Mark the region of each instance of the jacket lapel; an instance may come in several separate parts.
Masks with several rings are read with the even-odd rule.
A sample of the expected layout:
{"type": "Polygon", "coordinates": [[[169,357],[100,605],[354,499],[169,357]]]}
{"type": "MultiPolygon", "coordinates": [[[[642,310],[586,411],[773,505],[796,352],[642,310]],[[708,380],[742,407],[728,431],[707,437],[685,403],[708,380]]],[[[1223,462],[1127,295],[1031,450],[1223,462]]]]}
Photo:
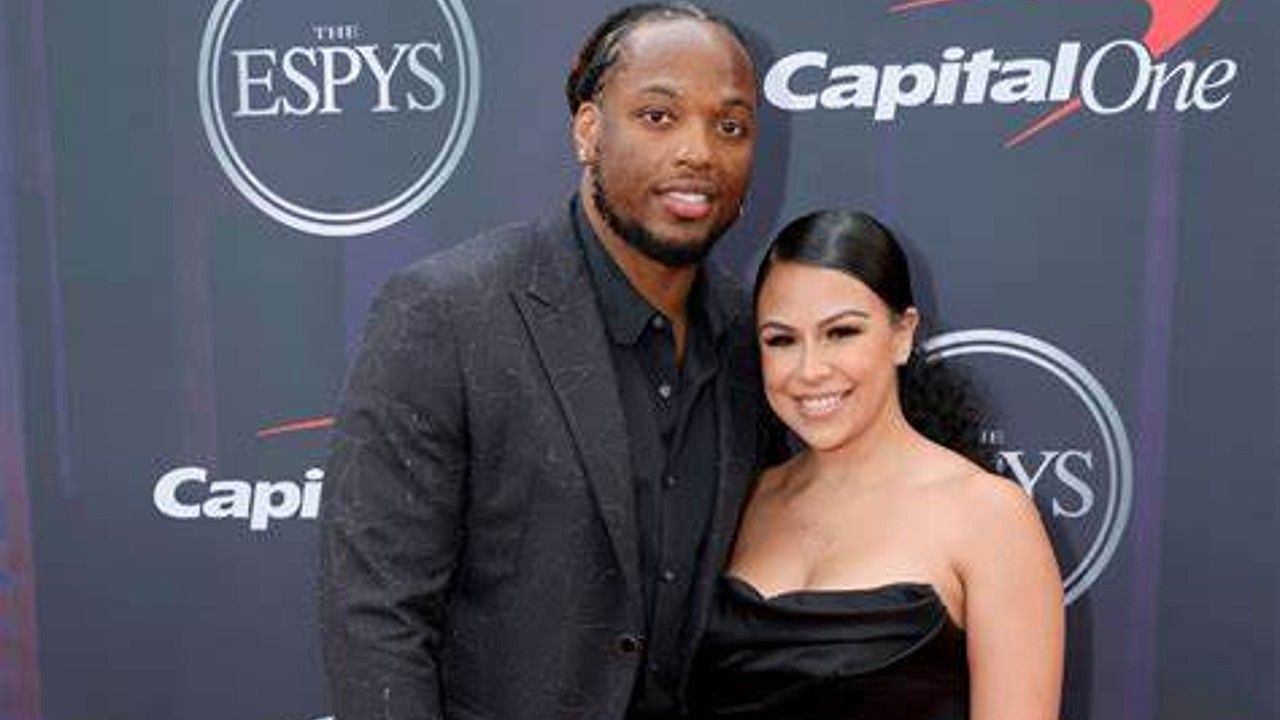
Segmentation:
{"type": "MultiPolygon", "coordinates": [[[[702,559],[702,577],[712,577],[722,569],[736,531],[742,504],[759,468],[757,462],[757,446],[759,399],[755,386],[757,381],[754,363],[730,362],[719,375],[716,389],[719,418],[719,461],[718,486],[707,556],[702,559]]],[[[734,353],[742,352],[735,348],[734,353]]]]}
{"type": "Polygon", "coordinates": [[[719,307],[731,309],[728,334],[715,387],[718,418],[718,484],[709,537],[700,561],[701,578],[714,578],[723,567],[736,530],[742,503],[758,471],[759,416],[762,402],[757,354],[750,317],[745,308],[743,294],[713,272],[707,272],[713,290],[718,296],[719,307]]]}
{"type": "Polygon", "coordinates": [[[631,479],[631,460],[628,438],[606,333],[567,209],[538,225],[537,256],[531,262],[531,280],[526,290],[512,294],[561,409],[629,588],[640,589],[634,488],[631,479]]]}
{"type": "MultiPolygon", "coordinates": [[[[757,356],[749,316],[731,318],[728,338],[715,384],[718,432],[718,460],[717,489],[711,523],[698,565],[698,580],[693,593],[689,639],[685,655],[685,671],[682,675],[686,683],[697,645],[706,626],[717,581],[725,566],[737,528],[742,506],[760,468],[758,458],[760,443],[762,400],[757,356]]],[[[722,286],[722,307],[741,309],[742,297],[722,286]]]]}

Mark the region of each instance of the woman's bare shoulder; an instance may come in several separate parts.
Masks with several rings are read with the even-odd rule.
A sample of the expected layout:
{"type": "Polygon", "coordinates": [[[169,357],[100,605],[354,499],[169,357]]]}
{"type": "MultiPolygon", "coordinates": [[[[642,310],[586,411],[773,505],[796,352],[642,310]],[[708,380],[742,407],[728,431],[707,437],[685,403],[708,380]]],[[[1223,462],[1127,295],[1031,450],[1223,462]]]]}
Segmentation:
{"type": "Polygon", "coordinates": [[[1039,517],[1032,500],[1016,481],[981,469],[959,478],[955,485],[956,500],[965,508],[966,514],[976,520],[1015,522],[1019,523],[1032,520],[1039,524],[1039,517]]]}
{"type": "Polygon", "coordinates": [[[940,446],[931,463],[933,470],[926,484],[929,492],[935,497],[934,507],[954,524],[965,536],[978,541],[985,541],[1015,531],[1037,530],[1041,528],[1039,517],[1033,502],[1016,481],[990,472],[964,457],[940,446]]]}
{"type": "Polygon", "coordinates": [[[1033,501],[1016,481],[978,469],[954,482],[948,515],[955,520],[952,524],[956,567],[966,576],[985,569],[989,572],[1001,568],[1028,567],[1025,563],[1044,568],[1056,567],[1045,527],[1033,501]]]}

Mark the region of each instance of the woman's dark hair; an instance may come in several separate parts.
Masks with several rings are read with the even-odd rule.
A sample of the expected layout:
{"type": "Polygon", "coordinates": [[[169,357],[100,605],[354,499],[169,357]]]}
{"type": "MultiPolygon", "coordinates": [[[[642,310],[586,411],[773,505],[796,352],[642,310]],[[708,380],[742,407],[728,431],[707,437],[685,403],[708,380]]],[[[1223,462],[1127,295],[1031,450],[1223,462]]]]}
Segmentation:
{"type": "Polygon", "coordinates": [[[708,11],[691,2],[673,1],[629,5],[613,13],[594,29],[578,53],[566,81],[566,97],[571,115],[575,114],[582,103],[594,100],[603,87],[603,79],[608,69],[617,61],[621,44],[633,29],[646,22],[666,20],[689,19],[710,22],[722,27],[730,33],[745,50],[748,45],[741,31],[728,19],[708,11]]]}
{"type": "MultiPolygon", "coordinates": [[[[776,262],[795,262],[843,272],[863,282],[897,315],[915,306],[907,257],[891,231],[867,213],[841,210],[823,210],[800,217],[786,226],[771,243],[758,270],[755,283],[755,298],[758,303],[761,287],[776,262]]],[[[982,442],[982,430],[986,416],[985,410],[970,381],[953,367],[937,359],[927,359],[918,346],[912,350],[908,362],[898,369],[899,398],[905,417],[915,429],[930,439],[961,454],[989,471],[993,466],[992,450],[982,442]]]]}

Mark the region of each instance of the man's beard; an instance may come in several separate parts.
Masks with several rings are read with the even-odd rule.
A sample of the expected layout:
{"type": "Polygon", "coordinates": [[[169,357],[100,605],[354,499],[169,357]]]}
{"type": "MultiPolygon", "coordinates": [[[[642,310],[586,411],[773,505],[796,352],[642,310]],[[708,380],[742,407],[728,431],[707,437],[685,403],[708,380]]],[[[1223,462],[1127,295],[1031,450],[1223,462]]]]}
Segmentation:
{"type": "Polygon", "coordinates": [[[728,228],[732,220],[727,221],[713,227],[706,237],[694,242],[683,244],[663,240],[638,222],[622,218],[614,209],[604,189],[600,164],[597,162],[592,169],[593,198],[595,206],[608,227],[628,244],[650,259],[670,268],[680,268],[698,264],[706,257],[718,239],[728,228]]]}

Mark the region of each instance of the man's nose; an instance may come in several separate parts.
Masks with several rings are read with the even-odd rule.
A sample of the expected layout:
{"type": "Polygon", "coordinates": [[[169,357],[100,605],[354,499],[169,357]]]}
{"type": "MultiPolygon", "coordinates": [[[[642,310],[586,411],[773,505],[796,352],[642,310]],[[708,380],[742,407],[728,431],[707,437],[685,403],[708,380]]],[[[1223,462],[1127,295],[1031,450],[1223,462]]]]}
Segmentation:
{"type": "Polygon", "coordinates": [[[709,163],[711,156],[711,140],[709,130],[698,123],[689,123],[679,138],[680,145],[677,150],[677,160],[682,164],[694,167],[701,167],[709,163]]]}

